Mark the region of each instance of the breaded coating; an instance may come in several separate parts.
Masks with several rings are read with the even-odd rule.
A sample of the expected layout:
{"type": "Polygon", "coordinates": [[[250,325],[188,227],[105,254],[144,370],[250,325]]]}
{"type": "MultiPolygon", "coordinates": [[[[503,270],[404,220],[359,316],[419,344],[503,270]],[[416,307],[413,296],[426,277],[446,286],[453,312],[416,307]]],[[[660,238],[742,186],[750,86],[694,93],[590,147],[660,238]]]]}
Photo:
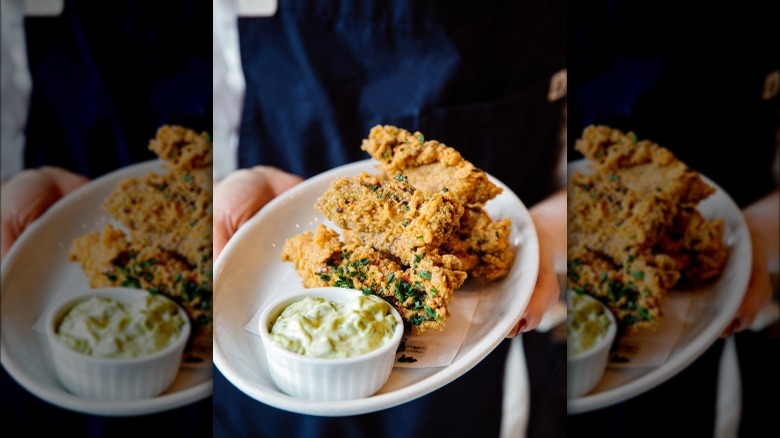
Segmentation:
{"type": "Polygon", "coordinates": [[[212,138],[206,133],[197,133],[193,130],[178,126],[165,125],[158,129],[155,138],[150,141],[149,147],[164,163],[166,170],[182,173],[191,170],[208,168],[212,166],[213,158],[212,138]]]}
{"type": "Polygon", "coordinates": [[[461,286],[467,274],[457,269],[461,262],[455,257],[447,254],[434,259],[420,249],[412,266],[405,268],[390,257],[369,246],[351,243],[342,243],[337,232],[319,224],[316,233],[308,232],[287,239],[281,254],[282,261],[292,261],[305,287],[319,287],[332,286],[359,289],[365,294],[372,294],[382,297],[397,309],[403,318],[412,328],[412,334],[420,334],[430,329],[442,329],[448,315],[446,306],[452,299],[453,291],[461,286]]]}
{"type": "Polygon", "coordinates": [[[204,143],[208,136],[204,133],[199,135],[188,129],[164,127],[158,130],[158,138],[150,142],[150,148],[155,147],[162,160],[172,155],[176,162],[166,162],[165,167],[171,170],[163,174],[150,172],[144,178],[130,178],[121,182],[101,206],[131,232],[131,240],[158,246],[186,257],[190,264],[197,264],[206,252],[212,252],[212,177],[210,144],[204,143]],[[195,169],[194,164],[206,166],[195,169]],[[207,144],[209,152],[204,152],[207,144]],[[173,133],[181,134],[174,138],[173,133]]]}
{"type": "Polygon", "coordinates": [[[281,260],[293,262],[305,287],[332,286],[358,289],[365,293],[382,297],[396,308],[416,335],[431,329],[442,329],[448,315],[447,308],[455,290],[461,286],[469,273],[480,280],[489,281],[506,276],[515,257],[509,243],[511,220],[504,219],[494,222],[481,207],[502,191],[483,172],[464,159],[458,152],[436,141],[425,141],[420,133],[413,133],[391,126],[375,126],[361,147],[380,162],[380,175],[363,174],[337,179],[315,204],[317,210],[343,230],[343,241],[338,233],[320,224],[316,233],[309,232],[286,239],[281,260]]]}
{"type": "Polygon", "coordinates": [[[467,271],[473,277],[483,281],[491,281],[507,276],[514,260],[514,253],[509,244],[509,236],[511,232],[511,222],[507,217],[494,222],[482,208],[474,207],[465,209],[458,232],[449,239],[442,247],[442,251],[453,254],[461,260],[463,270],[467,271]]]}
{"type": "Polygon", "coordinates": [[[356,177],[345,177],[337,179],[316,203],[315,207],[338,226],[355,232],[353,237],[365,244],[398,257],[405,264],[411,264],[419,250],[429,253],[433,252],[459,228],[463,207],[446,194],[436,193],[428,198],[404,180],[381,180],[373,175],[363,173],[356,177]]]}
{"type": "Polygon", "coordinates": [[[101,232],[95,231],[79,237],[72,242],[68,256],[70,261],[81,262],[83,272],[88,278],[90,288],[120,286],[147,290],[154,294],[162,294],[174,300],[183,307],[192,320],[196,322],[193,326],[196,331],[193,336],[201,339],[211,337],[212,300],[211,285],[211,272],[205,264],[193,267],[177,254],[137,242],[130,243],[123,231],[107,224],[101,232]]]}
{"type": "Polygon", "coordinates": [[[668,233],[661,237],[656,246],[656,251],[665,253],[675,260],[677,270],[681,271],[683,278],[694,284],[719,276],[723,269],[728,256],[728,252],[723,242],[724,223],[721,218],[710,220],[705,219],[693,205],[684,205],[680,209],[671,226],[668,233]]]}
{"type": "Polygon", "coordinates": [[[130,178],[121,182],[101,206],[127,229],[127,233],[108,224],[101,233],[96,231],[73,240],[68,260],[80,263],[92,287],[105,286],[128,286],[166,295],[181,304],[192,320],[195,344],[210,344],[212,325],[212,152],[210,135],[176,126],[162,126],[148,146],[163,160],[164,174],[149,172],[144,178],[130,178]]]}
{"type": "Polygon", "coordinates": [[[649,141],[638,141],[633,133],[626,134],[604,126],[585,128],[575,147],[593,162],[594,173],[587,175],[576,173],[570,176],[567,217],[568,223],[568,273],[569,287],[580,293],[588,293],[601,299],[613,310],[625,331],[632,334],[657,328],[665,294],[681,280],[696,283],[717,277],[724,267],[728,254],[723,242],[723,219],[706,220],[696,209],[696,204],[716,190],[704,182],[700,175],[675,158],[670,151],[649,141]]]}
{"type": "Polygon", "coordinates": [[[674,268],[674,260],[664,255],[655,255],[645,253],[628,255],[619,265],[609,258],[584,248],[569,249],[568,274],[569,288],[578,293],[587,293],[599,299],[609,306],[615,316],[628,333],[646,332],[655,330],[663,313],[662,305],[667,292],[678,280],[679,274],[674,268]]]}
{"type": "Polygon", "coordinates": [[[607,177],[600,173],[589,175],[575,173],[571,178],[568,200],[567,217],[569,245],[577,246],[581,245],[591,250],[606,254],[615,260],[622,260],[627,253],[633,253],[651,248],[667,230],[677,212],[676,205],[663,197],[652,194],[642,197],[621,185],[619,179],[607,177]]]}
{"type": "Polygon", "coordinates": [[[647,140],[639,141],[634,133],[623,134],[621,131],[604,126],[589,126],[584,131],[582,136],[575,144],[575,148],[592,161],[600,173],[606,174],[613,178],[617,177],[626,188],[640,196],[660,194],[674,204],[685,203],[695,204],[714,193],[715,189],[704,182],[698,173],[675,158],[669,150],[647,140]]]}
{"type": "Polygon", "coordinates": [[[462,157],[458,151],[435,140],[425,141],[424,136],[418,132],[413,133],[390,125],[383,126],[379,125],[371,129],[369,137],[363,140],[361,148],[379,162],[382,169],[391,179],[399,175],[406,177],[411,185],[429,195],[442,192],[448,193],[457,201],[465,206],[481,206],[502,192],[503,190],[488,180],[487,174],[462,157]]]}

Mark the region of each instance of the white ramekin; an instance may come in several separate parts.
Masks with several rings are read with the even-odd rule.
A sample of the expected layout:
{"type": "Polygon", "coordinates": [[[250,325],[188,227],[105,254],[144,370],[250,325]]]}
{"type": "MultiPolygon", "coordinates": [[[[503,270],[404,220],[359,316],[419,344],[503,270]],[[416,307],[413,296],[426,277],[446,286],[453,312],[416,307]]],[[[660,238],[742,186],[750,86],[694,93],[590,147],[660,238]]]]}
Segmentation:
{"type": "Polygon", "coordinates": [[[390,306],[397,323],[392,338],[377,349],[363,355],[347,358],[322,358],[310,357],[291,352],[276,344],[270,336],[269,330],[275,320],[287,306],[306,297],[319,297],[339,303],[344,303],[361,294],[358,290],[332,287],[305,289],[282,297],[268,304],[261,314],[259,322],[259,328],[272,379],[281,390],[294,397],[317,401],[330,401],[347,400],[368,397],[377,392],[387,381],[392,371],[396,352],[404,331],[403,322],[397,310],[390,306]]]}
{"type": "Polygon", "coordinates": [[[185,323],[178,339],[166,348],[150,355],[124,359],[94,357],[75,351],[60,341],[55,332],[57,326],[68,311],[79,302],[95,296],[111,298],[115,300],[130,303],[143,299],[149,293],[143,290],[119,287],[94,289],[67,300],[53,307],[46,317],[46,332],[50,345],[57,374],[62,384],[72,393],[90,399],[109,401],[119,401],[149,398],[157,396],[170,386],[178,372],[191,329],[190,321],[182,308],[177,305],[179,312],[185,323]]]}
{"type": "MultiPolygon", "coordinates": [[[[588,350],[575,355],[567,355],[567,398],[576,398],[585,395],[595,387],[601,379],[605,371],[607,364],[611,347],[615,339],[617,331],[617,325],[613,313],[602,303],[596,299],[583,294],[583,298],[593,301],[602,307],[608,318],[609,324],[606,335],[588,350]]],[[[569,291],[569,296],[575,292],[569,291]]]]}

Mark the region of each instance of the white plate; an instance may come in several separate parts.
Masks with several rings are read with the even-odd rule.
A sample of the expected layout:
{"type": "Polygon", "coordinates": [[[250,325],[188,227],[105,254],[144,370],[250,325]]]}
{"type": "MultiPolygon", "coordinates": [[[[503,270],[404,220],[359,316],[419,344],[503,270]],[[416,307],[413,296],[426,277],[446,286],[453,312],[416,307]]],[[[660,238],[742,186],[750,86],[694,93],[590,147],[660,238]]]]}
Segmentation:
{"type": "MultiPolygon", "coordinates": [[[[706,176],[702,175],[704,181],[716,188],[716,192],[697,206],[705,218],[723,217],[725,223],[724,240],[729,251],[729,257],[723,272],[714,283],[692,290],[675,290],[670,293],[685,293],[692,297],[689,312],[708,317],[685,321],[682,331],[666,362],[658,367],[627,369],[608,368],[598,385],[588,395],[568,400],[567,409],[569,414],[583,413],[615,404],[640,394],[662,383],[684,369],[716,341],[735,315],[744,295],[749,279],[752,261],[751,242],[748,228],[740,209],[725,191],[706,176]]],[[[576,172],[589,173],[588,162],[583,159],[569,163],[568,170],[569,176],[576,172]]]]}
{"type": "Polygon", "coordinates": [[[94,230],[100,230],[106,223],[113,222],[109,214],[100,208],[101,203],[114,189],[120,181],[130,177],[146,175],[150,171],[161,172],[160,162],[155,160],[130,166],[101,177],[65,197],[54,205],[22,234],[2,263],[2,342],[0,346],[2,364],[13,378],[25,388],[42,399],[64,408],[95,415],[121,416],[149,414],[179,407],[206,398],[212,394],[212,370],[211,366],[195,367],[183,366],[169,389],[156,398],[119,402],[94,401],[71,394],[60,384],[54,369],[51,353],[44,334],[33,331],[32,327],[47,307],[60,298],[63,291],[80,291],[90,288],[79,264],[67,261],[67,253],[72,239],[94,230]]]}
{"type": "Polygon", "coordinates": [[[422,396],[443,386],[467,372],[491,352],[505,337],[522,315],[535,285],[539,260],[537,236],[527,209],[512,191],[491,176],[492,181],[504,189],[503,193],[486,204],[486,210],[494,218],[509,217],[513,223],[510,241],[516,252],[516,258],[509,275],[500,281],[484,284],[469,279],[457,293],[479,293],[479,304],[461,349],[450,366],[435,368],[394,368],[388,382],[377,394],[364,399],[336,402],[316,402],[297,399],[287,395],[277,388],[271,379],[260,338],[245,331],[243,327],[259,309],[287,291],[286,285],[299,286],[300,280],[292,265],[279,260],[285,239],[315,228],[321,222],[338,230],[314,208],[314,204],[336,177],[357,175],[362,171],[376,173],[373,162],[365,160],[336,168],[307,180],[269,203],[234,235],[215,263],[215,278],[214,362],[227,379],[243,392],[259,401],[284,410],[310,415],[335,416],[362,414],[392,407],[422,396]]]}

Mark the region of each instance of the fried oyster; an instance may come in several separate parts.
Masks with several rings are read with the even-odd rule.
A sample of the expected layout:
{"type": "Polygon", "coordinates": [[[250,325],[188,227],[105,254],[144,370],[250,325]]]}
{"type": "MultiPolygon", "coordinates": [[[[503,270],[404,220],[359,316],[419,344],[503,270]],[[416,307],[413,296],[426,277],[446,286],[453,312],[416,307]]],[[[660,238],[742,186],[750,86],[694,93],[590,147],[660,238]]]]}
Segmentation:
{"type": "Polygon", "coordinates": [[[341,238],[336,231],[320,226],[316,233],[306,233],[286,239],[281,260],[293,262],[305,287],[336,286],[360,289],[366,294],[376,294],[394,305],[416,335],[431,329],[442,329],[448,315],[447,307],[455,290],[461,286],[469,274],[482,281],[491,281],[506,276],[514,260],[514,253],[509,243],[511,220],[503,219],[494,222],[482,207],[503,190],[490,181],[486,174],[467,161],[456,151],[434,140],[425,142],[421,133],[413,133],[391,126],[376,126],[361,146],[380,162],[384,175],[361,174],[357,176],[337,178],[315,204],[315,208],[343,230],[341,238]]]}
{"type": "Polygon", "coordinates": [[[655,330],[662,313],[662,307],[667,291],[683,280],[696,283],[719,276],[727,258],[727,251],[723,243],[723,219],[706,220],[696,209],[696,204],[715,192],[699,174],[675,158],[670,151],[649,141],[638,141],[633,133],[624,134],[617,130],[602,126],[587,128],[574,147],[593,163],[593,174],[574,173],[570,179],[568,215],[568,280],[570,289],[599,297],[609,305],[629,333],[655,330]]]}
{"type": "Polygon", "coordinates": [[[464,206],[482,206],[488,201],[501,193],[502,189],[491,182],[484,172],[462,157],[458,151],[435,140],[426,140],[419,131],[413,134],[406,130],[391,126],[378,126],[372,128],[367,139],[363,141],[361,148],[378,161],[383,171],[389,176],[393,177],[400,174],[406,177],[411,185],[427,194],[431,194],[445,191],[464,206]]]}
{"type": "Polygon", "coordinates": [[[426,140],[420,132],[413,133],[390,125],[378,125],[371,129],[368,138],[363,141],[361,148],[379,162],[380,167],[389,178],[402,178],[429,197],[441,192],[449,195],[465,207],[459,231],[444,244],[443,252],[454,254],[460,258],[465,270],[474,277],[483,281],[493,281],[507,275],[514,259],[508,240],[512,221],[505,218],[494,222],[482,207],[487,202],[502,192],[501,188],[492,183],[484,172],[465,159],[454,149],[434,140],[426,140]]]}
{"type": "Polygon", "coordinates": [[[127,230],[108,224],[100,231],[95,231],[77,238],[71,244],[68,256],[70,261],[79,262],[92,287],[123,286],[144,289],[152,293],[165,295],[173,299],[185,309],[193,323],[195,341],[203,345],[211,342],[212,317],[212,148],[210,136],[177,126],[162,126],[149,146],[163,161],[164,174],[150,172],[144,177],[132,178],[122,181],[101,206],[127,230]]]}
{"type": "Polygon", "coordinates": [[[320,224],[315,233],[307,232],[286,240],[282,253],[282,261],[292,261],[305,287],[318,287],[333,286],[357,289],[368,295],[372,294],[382,297],[396,307],[404,320],[411,322],[413,334],[420,334],[429,329],[442,329],[448,315],[447,304],[451,302],[453,291],[460,287],[466,279],[466,273],[459,270],[460,262],[456,257],[448,255],[434,258],[421,250],[415,255],[416,261],[409,267],[404,267],[389,256],[369,246],[352,243],[348,244],[341,242],[338,233],[320,224]]]}
{"type": "Polygon", "coordinates": [[[420,251],[432,253],[446,241],[459,228],[463,207],[446,194],[438,193],[426,197],[404,180],[381,180],[376,176],[363,173],[356,177],[346,177],[337,179],[318,201],[315,207],[338,226],[353,231],[351,237],[366,245],[391,254],[406,264],[411,264],[420,251]]]}

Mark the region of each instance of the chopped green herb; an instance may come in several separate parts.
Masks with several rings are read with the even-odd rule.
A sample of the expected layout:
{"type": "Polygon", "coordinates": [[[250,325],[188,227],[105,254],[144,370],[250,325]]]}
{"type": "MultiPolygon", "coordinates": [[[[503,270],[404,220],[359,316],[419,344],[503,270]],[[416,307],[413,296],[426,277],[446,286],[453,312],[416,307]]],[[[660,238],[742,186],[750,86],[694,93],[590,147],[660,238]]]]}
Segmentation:
{"type": "Polygon", "coordinates": [[[330,275],[325,274],[321,274],[320,277],[321,280],[327,282],[329,282],[331,278],[330,275]]]}
{"type": "Polygon", "coordinates": [[[418,140],[422,143],[426,142],[425,141],[424,136],[421,134],[420,133],[417,137],[418,140]]]}
{"type": "Polygon", "coordinates": [[[449,192],[449,188],[447,187],[445,187],[441,190],[446,193],[449,192]]]}
{"type": "Polygon", "coordinates": [[[407,177],[405,176],[400,173],[398,173],[395,178],[396,180],[401,181],[407,181],[407,177]]]}
{"type": "Polygon", "coordinates": [[[620,180],[620,177],[614,172],[609,175],[609,180],[615,182],[620,180]]]}
{"type": "Polygon", "coordinates": [[[193,181],[194,179],[192,175],[188,173],[185,173],[182,178],[184,181],[189,182],[193,181]]]}
{"type": "Polygon", "coordinates": [[[643,280],[645,276],[644,272],[642,271],[636,270],[638,271],[633,271],[631,274],[633,277],[639,280],[643,280]]]}
{"type": "Polygon", "coordinates": [[[421,270],[419,273],[419,276],[424,279],[430,280],[431,278],[431,274],[429,271],[425,270],[421,270]]]}

